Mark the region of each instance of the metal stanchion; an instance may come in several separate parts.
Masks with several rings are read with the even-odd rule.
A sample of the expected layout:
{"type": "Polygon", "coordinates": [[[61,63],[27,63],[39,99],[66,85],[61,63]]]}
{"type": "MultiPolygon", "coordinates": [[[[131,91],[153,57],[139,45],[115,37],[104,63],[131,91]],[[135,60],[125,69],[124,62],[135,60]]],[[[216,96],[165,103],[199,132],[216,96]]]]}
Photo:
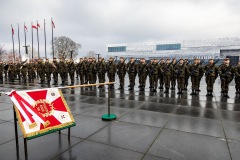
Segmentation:
{"type": "Polygon", "coordinates": [[[116,120],[117,116],[115,114],[111,114],[110,111],[110,100],[111,90],[109,85],[108,88],[108,114],[104,114],[102,117],[102,120],[107,121],[109,121],[116,120]]]}

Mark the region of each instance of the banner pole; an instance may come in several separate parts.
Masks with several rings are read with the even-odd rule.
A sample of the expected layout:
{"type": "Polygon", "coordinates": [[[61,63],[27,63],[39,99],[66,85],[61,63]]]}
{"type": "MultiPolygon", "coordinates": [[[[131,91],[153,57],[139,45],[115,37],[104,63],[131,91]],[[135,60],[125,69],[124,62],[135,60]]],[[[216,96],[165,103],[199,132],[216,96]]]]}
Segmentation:
{"type": "Polygon", "coordinates": [[[25,156],[25,160],[28,160],[28,155],[27,142],[27,138],[24,138],[24,148],[25,156]]]}
{"type": "Polygon", "coordinates": [[[13,107],[14,120],[15,134],[16,147],[17,153],[17,157],[19,157],[19,144],[18,135],[17,122],[16,114],[14,104],[13,107]]]}

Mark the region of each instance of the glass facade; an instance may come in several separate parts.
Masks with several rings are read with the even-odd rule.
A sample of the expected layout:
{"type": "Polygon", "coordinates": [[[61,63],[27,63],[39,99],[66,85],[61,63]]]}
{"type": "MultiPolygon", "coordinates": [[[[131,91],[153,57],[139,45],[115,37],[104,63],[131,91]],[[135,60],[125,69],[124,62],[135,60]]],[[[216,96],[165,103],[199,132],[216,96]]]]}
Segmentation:
{"type": "Polygon", "coordinates": [[[156,46],[156,50],[181,50],[181,44],[159,44],[157,45],[156,46]]]}
{"type": "Polygon", "coordinates": [[[126,46],[120,46],[116,47],[108,47],[108,52],[125,52],[126,50],[126,46]]]}

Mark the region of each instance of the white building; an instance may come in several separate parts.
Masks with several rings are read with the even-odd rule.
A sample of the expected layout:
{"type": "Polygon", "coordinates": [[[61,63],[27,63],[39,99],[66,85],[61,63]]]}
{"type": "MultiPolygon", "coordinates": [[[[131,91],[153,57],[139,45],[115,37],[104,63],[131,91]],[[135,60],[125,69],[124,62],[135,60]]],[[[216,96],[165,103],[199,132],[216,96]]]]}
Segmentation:
{"type": "Polygon", "coordinates": [[[240,54],[240,38],[234,37],[236,38],[223,38],[217,39],[195,40],[172,41],[152,42],[134,43],[112,44],[108,44],[107,47],[108,56],[117,57],[124,56],[122,57],[128,58],[132,57],[139,58],[143,57],[147,59],[156,58],[187,58],[191,59],[196,57],[197,58],[205,59],[214,58],[224,57],[228,55],[228,50],[234,52],[235,56],[240,54]],[[219,54],[222,52],[223,54],[219,54]]]}

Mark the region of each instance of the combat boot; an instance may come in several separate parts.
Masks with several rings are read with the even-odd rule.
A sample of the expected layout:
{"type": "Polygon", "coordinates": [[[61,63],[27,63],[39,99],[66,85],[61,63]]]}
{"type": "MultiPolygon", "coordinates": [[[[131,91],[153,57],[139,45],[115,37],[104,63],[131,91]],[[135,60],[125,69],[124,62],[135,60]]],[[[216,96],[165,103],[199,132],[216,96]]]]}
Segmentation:
{"type": "Polygon", "coordinates": [[[52,85],[57,85],[57,84],[56,80],[52,85]]]}
{"type": "Polygon", "coordinates": [[[164,93],[167,93],[168,95],[169,91],[169,87],[168,89],[167,87],[164,93]]]}
{"type": "Polygon", "coordinates": [[[65,84],[65,82],[63,80],[61,85],[64,86],[65,84]]]}
{"type": "Polygon", "coordinates": [[[236,90],[235,94],[239,94],[239,89],[236,89],[236,90]]]}
{"type": "Polygon", "coordinates": [[[209,96],[213,97],[212,90],[210,90],[209,95],[209,96]]]}
{"type": "Polygon", "coordinates": [[[224,97],[229,98],[228,93],[229,92],[225,92],[225,93],[224,97]]]}
{"type": "Polygon", "coordinates": [[[181,89],[179,87],[178,90],[177,94],[181,94],[181,89]]]}
{"type": "Polygon", "coordinates": [[[191,95],[195,95],[195,92],[193,88],[192,91],[190,94],[191,95]]]}
{"type": "Polygon", "coordinates": [[[210,90],[207,90],[207,92],[206,96],[210,96],[210,90]]]}

